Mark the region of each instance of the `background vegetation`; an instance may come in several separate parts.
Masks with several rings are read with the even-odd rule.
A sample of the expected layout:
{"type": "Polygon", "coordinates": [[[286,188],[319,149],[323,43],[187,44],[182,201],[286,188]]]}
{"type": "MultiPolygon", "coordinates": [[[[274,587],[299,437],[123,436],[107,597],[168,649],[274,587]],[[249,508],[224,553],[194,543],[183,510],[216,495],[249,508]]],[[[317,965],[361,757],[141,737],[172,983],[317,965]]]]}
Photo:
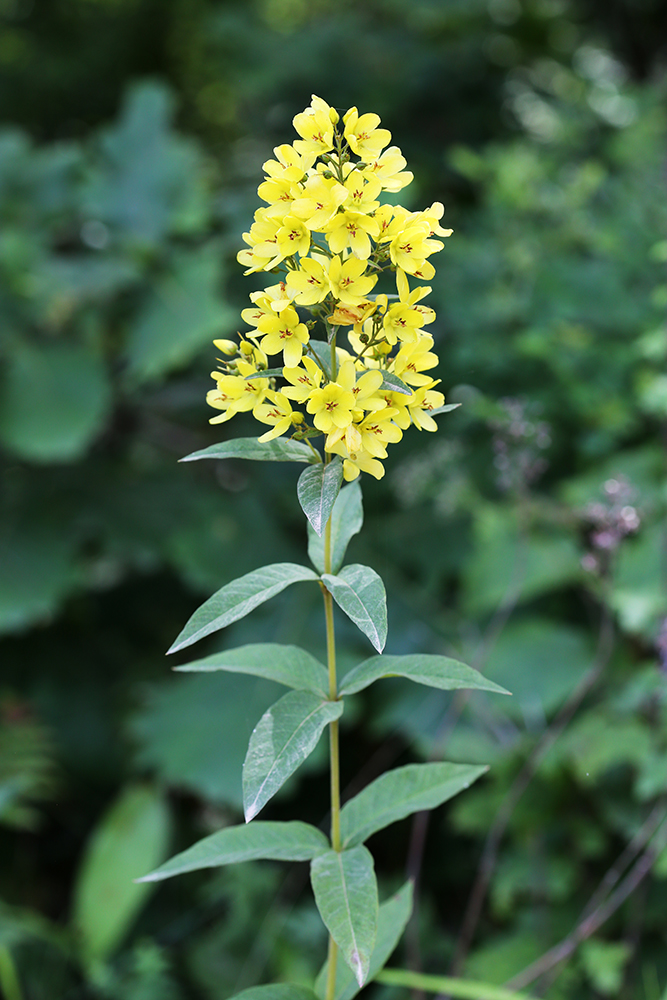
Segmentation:
{"type": "MultiPolygon", "coordinates": [[[[254,210],[262,163],[276,143],[292,140],[291,118],[316,92],[336,107],[378,111],[414,170],[414,208],[441,199],[455,233],[438,260],[433,294],[442,389],[463,407],[443,418],[438,436],[412,433],[394,451],[385,481],[364,481],[366,527],[352,555],[380,571],[389,589],[390,652],[453,652],[514,692],[513,700],[416,692],[400,681],[369,691],[357,714],[344,718],[344,779],[349,794],[391,764],[439,758],[492,764],[488,779],[433,817],[376,837],[373,848],[386,892],[411,872],[421,887],[400,962],[425,971],[520,983],[553,1000],[602,997],[660,1000],[667,988],[667,587],[665,459],[667,406],[664,169],[664,5],[655,0],[125,0],[2,0],[0,44],[0,655],[0,988],[8,1000],[217,1000],[270,977],[306,981],[318,971],[326,947],[301,866],[246,865],[150,886],[130,882],[168,855],[240,816],[240,771],[248,734],[276,692],[266,683],[239,676],[175,677],[162,656],[188,615],[210,592],[261,562],[304,558],[306,529],[294,499],[294,469],[229,462],[178,466],[177,457],[220,438],[203,400],[215,358],[210,339],[234,332],[252,286],[234,260],[254,210]],[[563,940],[562,963],[521,972],[563,940]]],[[[316,598],[296,587],[210,643],[209,650],[250,641],[295,641],[321,653],[324,636],[316,598]]],[[[269,811],[321,823],[327,799],[320,756],[269,811]]],[[[362,640],[340,621],[345,656],[367,656],[362,640]]],[[[233,436],[255,432],[238,416],[233,436]]]]}

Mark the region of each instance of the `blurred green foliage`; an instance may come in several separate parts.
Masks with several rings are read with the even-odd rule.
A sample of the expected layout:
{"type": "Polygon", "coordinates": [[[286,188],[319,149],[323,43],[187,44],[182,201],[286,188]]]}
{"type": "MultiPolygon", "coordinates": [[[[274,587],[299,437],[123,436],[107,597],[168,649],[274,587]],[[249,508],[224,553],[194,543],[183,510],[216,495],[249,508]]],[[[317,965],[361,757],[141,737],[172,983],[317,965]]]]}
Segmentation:
{"type": "MultiPolygon", "coordinates": [[[[381,572],[390,594],[389,652],[454,652],[514,692],[512,701],[414,690],[398,679],[366,693],[344,720],[344,777],[352,792],[392,763],[437,757],[492,764],[487,779],[433,818],[422,858],[407,824],[372,844],[387,892],[402,883],[406,861],[421,872],[421,900],[402,960],[444,974],[451,959],[485,836],[518,773],[592,665],[606,607],[614,621],[614,642],[604,667],[511,814],[465,971],[476,978],[503,983],[571,931],[605,873],[667,796],[667,683],[655,648],[666,615],[664,422],[667,415],[663,84],[658,75],[662,6],[540,0],[370,0],[366,3],[292,0],[57,0],[50,4],[3,0],[0,42],[0,261],[0,843],[5,864],[0,875],[0,990],[15,976],[26,1000],[218,1000],[271,976],[305,983],[317,973],[326,947],[302,870],[256,865],[168,882],[146,898],[130,880],[137,865],[150,869],[171,824],[171,853],[239,817],[241,764],[248,735],[276,692],[268,682],[240,677],[169,677],[163,654],[195,606],[222,584],[263,562],[304,559],[306,540],[291,467],[229,461],[179,466],[176,459],[219,438],[203,402],[215,356],[210,340],[234,332],[253,280],[242,278],[234,257],[254,209],[261,165],[275,143],[292,140],[290,120],[316,92],[336,106],[378,111],[415,171],[414,206],[442,199],[455,232],[439,260],[432,293],[443,390],[462,408],[442,418],[438,436],[406,435],[383,482],[363,482],[366,523],[350,554],[381,572]]],[[[665,926],[667,851],[637,891],[573,957],[545,994],[552,1000],[608,996],[659,1000],[667,982],[665,926]]],[[[324,641],[318,596],[298,587],[258,610],[216,642],[294,641],[320,654],[324,641]]],[[[328,807],[321,754],[270,808],[320,824],[328,807]]],[[[369,654],[361,639],[340,620],[343,666],[369,654]]],[[[254,432],[239,416],[234,436],[254,432]]]]}

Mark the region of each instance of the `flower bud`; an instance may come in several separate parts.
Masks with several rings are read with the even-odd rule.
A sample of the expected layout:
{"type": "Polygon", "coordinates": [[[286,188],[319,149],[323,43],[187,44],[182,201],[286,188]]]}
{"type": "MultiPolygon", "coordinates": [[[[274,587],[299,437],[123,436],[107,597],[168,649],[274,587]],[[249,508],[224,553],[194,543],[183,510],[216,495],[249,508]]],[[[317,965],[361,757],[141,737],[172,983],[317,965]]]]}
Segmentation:
{"type": "Polygon", "coordinates": [[[212,342],[225,356],[232,356],[236,354],[238,349],[236,342],[226,339],[217,339],[212,342]]]}
{"type": "Polygon", "coordinates": [[[254,348],[250,342],[246,341],[241,341],[240,345],[240,349],[241,353],[247,356],[251,356],[253,354],[254,348]]]}
{"type": "Polygon", "coordinates": [[[298,411],[294,411],[291,415],[291,420],[292,424],[297,425],[304,423],[304,415],[298,411]]]}
{"type": "Polygon", "coordinates": [[[332,124],[336,125],[339,120],[339,114],[334,108],[330,107],[329,110],[329,118],[332,124]]]}

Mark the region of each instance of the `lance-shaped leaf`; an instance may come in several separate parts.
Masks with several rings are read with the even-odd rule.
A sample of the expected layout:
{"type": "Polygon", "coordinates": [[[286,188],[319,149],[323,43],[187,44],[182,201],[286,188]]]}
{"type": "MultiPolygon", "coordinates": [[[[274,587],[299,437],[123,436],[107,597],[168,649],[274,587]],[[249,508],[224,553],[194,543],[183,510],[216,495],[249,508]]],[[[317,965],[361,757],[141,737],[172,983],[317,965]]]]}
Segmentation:
{"type": "Polygon", "coordinates": [[[368,978],[371,955],[376,941],[378,912],[378,893],[372,856],[364,846],[340,852],[331,850],[311,861],[311,880],[318,909],[327,928],[361,987],[368,978]]]}
{"type": "Polygon", "coordinates": [[[383,582],[377,573],[369,567],[357,564],[353,564],[343,568],[338,575],[322,574],[322,580],[338,605],[368,638],[376,649],[381,652],[385,645],[387,634],[387,619],[386,596],[383,582]]]}
{"type": "Polygon", "coordinates": [[[449,657],[425,654],[399,656],[376,656],[369,658],[350,670],[341,681],[340,694],[352,694],[364,689],[380,678],[400,676],[421,684],[443,690],[466,689],[478,689],[503,694],[510,694],[506,690],[488,679],[478,671],[449,657]]]}
{"type": "Polygon", "coordinates": [[[454,403],[452,404],[446,404],[428,411],[429,415],[433,416],[452,411],[456,409],[462,405],[459,403],[454,403]]]}
{"type": "Polygon", "coordinates": [[[317,1000],[317,995],[309,988],[297,984],[275,983],[251,987],[234,996],[230,1000],[317,1000]]]}
{"type": "MultiPolygon", "coordinates": [[[[331,572],[336,574],[342,565],[346,550],[351,538],[360,531],[363,523],[362,495],[359,480],[355,480],[342,488],[335,502],[331,516],[331,572]]],[[[324,556],[324,538],[317,535],[309,522],[308,527],[308,555],[316,569],[321,573],[326,572],[324,556]]]]}
{"type": "Polygon", "coordinates": [[[141,882],[159,881],[187,872],[259,859],[293,861],[311,860],[330,848],[327,838],[316,828],[300,821],[280,822],[258,822],[250,825],[227,827],[201,840],[186,850],[178,854],[150,873],[137,880],[141,882]]]}
{"type": "Polygon", "coordinates": [[[186,672],[207,672],[222,671],[247,674],[262,677],[295,689],[310,691],[324,696],[328,696],[328,675],[325,667],[307,652],[295,646],[269,643],[248,644],[233,650],[216,653],[204,658],[176,667],[175,671],[186,672]]]}
{"type": "Polygon", "coordinates": [[[325,373],[328,380],[333,381],[333,373],[331,359],[331,345],[323,342],[324,341],[310,340],[308,347],[308,352],[315,356],[315,360],[325,373]]]}
{"type": "Polygon", "coordinates": [[[261,378],[282,377],[283,373],[283,367],[275,368],[266,369],[254,372],[249,375],[245,376],[245,380],[251,380],[261,378]]]}
{"type": "MultiPolygon", "coordinates": [[[[398,893],[379,906],[376,942],[371,957],[368,978],[372,980],[383,967],[395,949],[409,919],[412,908],[412,881],[407,881],[398,893]]],[[[337,959],[337,968],[334,1000],[350,1000],[358,994],[360,988],[357,983],[352,972],[339,952],[337,959]]],[[[316,993],[321,1000],[325,998],[328,967],[328,960],[318,975],[315,986],[316,993]]]]}
{"type": "Polygon", "coordinates": [[[383,382],[380,388],[386,390],[395,391],[404,394],[411,395],[413,391],[410,387],[397,376],[394,374],[386,371],[382,371],[383,378],[383,382]]]}
{"type": "Polygon", "coordinates": [[[261,568],[235,580],[220,589],[192,615],[168,652],[173,653],[197,641],[207,635],[223,628],[246,615],[255,608],[279,593],[292,584],[301,581],[318,581],[317,575],[309,568],[290,563],[279,563],[261,568]]]}
{"type": "Polygon", "coordinates": [[[371,783],[344,806],[341,812],[341,837],[345,848],[361,844],[374,833],[398,820],[419,811],[435,808],[469,786],[489,769],[485,766],[449,763],[410,764],[387,772],[371,783]]]}
{"type": "Polygon", "coordinates": [[[304,470],[299,477],[297,485],[297,495],[302,508],[314,530],[318,535],[322,535],[341,488],[343,476],[343,466],[340,458],[336,456],[328,464],[320,463],[311,466],[304,470]]]}
{"type": "Polygon", "coordinates": [[[232,458],[262,461],[293,461],[305,463],[311,463],[319,461],[311,448],[304,442],[283,438],[279,438],[261,443],[257,438],[241,438],[221,442],[190,454],[179,460],[185,462],[203,459],[217,459],[232,458]]]}
{"type": "Polygon", "coordinates": [[[249,746],[243,769],[243,797],[246,822],[250,822],[269,800],[315,748],[326,725],[340,717],[343,710],[343,701],[324,701],[322,697],[306,691],[292,691],[285,695],[264,714],[251,735],[249,746]]]}

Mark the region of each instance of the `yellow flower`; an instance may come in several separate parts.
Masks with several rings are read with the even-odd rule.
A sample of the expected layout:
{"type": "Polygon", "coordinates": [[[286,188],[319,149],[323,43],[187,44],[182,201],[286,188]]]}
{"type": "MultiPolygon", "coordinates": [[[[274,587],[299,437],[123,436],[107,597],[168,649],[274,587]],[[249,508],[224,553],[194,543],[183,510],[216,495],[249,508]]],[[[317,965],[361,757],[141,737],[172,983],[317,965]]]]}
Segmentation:
{"type": "Polygon", "coordinates": [[[355,405],[354,395],[337,382],[329,382],[321,388],[314,389],[309,395],[306,408],[309,413],[314,414],[314,426],[326,434],[335,428],[346,428],[352,421],[352,410],[355,405]]]}
{"type": "Polygon", "coordinates": [[[433,432],[438,429],[436,421],[430,415],[429,411],[438,408],[444,404],[445,398],[443,394],[430,388],[439,383],[433,380],[429,385],[419,388],[411,397],[408,404],[410,414],[413,423],[418,429],[433,432]]]}
{"type": "Polygon", "coordinates": [[[373,213],[379,206],[379,202],[376,200],[382,189],[381,183],[374,179],[366,179],[363,174],[355,170],[349,174],[345,181],[344,185],[346,192],[346,208],[366,214],[373,213]]]}
{"type": "Polygon", "coordinates": [[[325,178],[319,173],[309,177],[302,192],[294,202],[292,208],[293,214],[303,220],[308,229],[321,231],[326,224],[334,217],[339,207],[348,197],[348,190],[334,178],[325,178]]]}
{"type": "Polygon", "coordinates": [[[361,422],[364,417],[364,410],[376,411],[383,409],[386,405],[384,399],[377,394],[383,380],[383,376],[379,370],[364,371],[358,379],[354,360],[350,359],[344,361],[339,368],[336,381],[337,385],[351,394],[353,407],[350,420],[346,423],[339,421],[329,431],[325,447],[327,451],[345,435],[348,446],[354,450],[356,445],[360,446],[359,432],[355,430],[355,423],[361,422]]]}
{"type": "Polygon", "coordinates": [[[363,260],[353,256],[344,261],[338,256],[334,256],[329,263],[328,273],[331,290],[335,298],[348,305],[359,305],[366,297],[377,282],[377,275],[365,275],[366,265],[363,260]]]}
{"type": "Polygon", "coordinates": [[[301,190],[298,186],[286,180],[278,179],[270,179],[259,185],[258,196],[269,204],[269,208],[266,210],[268,217],[279,221],[292,212],[295,198],[299,197],[301,190]]]}
{"type": "Polygon", "coordinates": [[[365,260],[370,257],[372,249],[369,237],[377,238],[379,231],[378,223],[371,217],[357,211],[347,210],[338,212],[325,227],[326,237],[332,253],[339,254],[349,248],[356,257],[365,260]]]}
{"type": "Polygon", "coordinates": [[[304,154],[299,153],[290,144],[284,144],[274,148],[275,160],[268,160],[263,165],[264,172],[272,179],[294,183],[300,182],[313,164],[316,157],[316,152],[304,154]]]}
{"type": "Polygon", "coordinates": [[[433,338],[428,334],[424,334],[415,342],[405,344],[394,358],[391,369],[402,381],[411,386],[422,386],[433,383],[431,378],[420,373],[437,365],[438,357],[429,351],[433,344],[433,338]]]}
{"type": "Polygon", "coordinates": [[[370,113],[359,116],[357,108],[353,107],[347,111],[343,118],[344,124],[344,136],[354,153],[364,159],[374,159],[378,157],[381,151],[391,140],[391,134],[388,130],[377,128],[381,120],[377,114],[370,113]]]}
{"type": "Polygon", "coordinates": [[[365,300],[355,306],[338,303],[335,305],[334,312],[327,319],[332,325],[337,326],[361,325],[370,315],[376,311],[376,303],[370,300],[365,300]]]}
{"type": "Polygon", "coordinates": [[[310,305],[323,301],[331,290],[327,271],[324,266],[327,262],[326,257],[301,257],[299,269],[289,271],[286,277],[286,283],[289,293],[299,305],[310,305]]]}
{"type": "Polygon", "coordinates": [[[424,221],[410,224],[392,239],[389,249],[392,262],[406,272],[412,274],[423,273],[426,259],[429,255],[442,249],[444,245],[438,241],[430,239],[430,228],[428,223],[424,221]]]}
{"type": "Polygon", "coordinates": [[[283,377],[292,384],[283,388],[282,392],[286,397],[304,403],[314,391],[318,389],[322,381],[323,375],[322,369],[310,357],[304,357],[301,362],[302,366],[293,367],[289,366],[283,369],[283,377]]]}
{"type": "Polygon", "coordinates": [[[351,481],[357,478],[361,472],[367,472],[379,480],[384,476],[385,471],[381,462],[369,455],[361,449],[357,451],[350,451],[342,439],[330,449],[331,453],[340,455],[343,459],[343,474],[346,481],[351,481]]]}
{"type": "Polygon", "coordinates": [[[278,437],[283,434],[295,424],[303,421],[303,415],[293,411],[288,398],[279,392],[270,390],[265,394],[271,403],[260,403],[253,408],[253,416],[262,422],[274,425],[272,429],[260,436],[257,440],[262,443],[278,437]]]}
{"type": "Polygon", "coordinates": [[[414,213],[413,218],[417,221],[426,221],[430,227],[430,235],[436,234],[444,238],[448,237],[453,233],[453,229],[444,229],[439,225],[439,221],[442,217],[444,213],[444,206],[439,202],[435,202],[427,209],[418,213],[414,213]]]}
{"type": "Polygon", "coordinates": [[[262,402],[269,388],[269,380],[265,378],[248,379],[247,376],[257,373],[257,369],[254,363],[239,361],[237,366],[239,375],[226,375],[219,372],[212,372],[211,377],[217,381],[217,388],[208,392],[207,397],[207,403],[213,407],[224,411],[221,415],[211,418],[208,422],[215,424],[227,421],[237,413],[250,410],[262,402]]]}
{"type": "Polygon", "coordinates": [[[303,139],[295,141],[294,146],[298,153],[304,155],[314,153],[318,155],[333,149],[333,126],[334,122],[331,116],[332,109],[321,99],[313,95],[310,107],[293,118],[293,126],[303,139]]]}
{"type": "Polygon", "coordinates": [[[399,294],[399,300],[419,312],[422,318],[421,325],[428,325],[434,321],[436,317],[435,311],[430,307],[419,304],[421,299],[431,293],[431,286],[418,286],[410,290],[406,273],[397,267],[396,276],[397,289],[399,294]]]}
{"type": "Polygon", "coordinates": [[[237,260],[248,267],[245,274],[273,267],[281,259],[277,252],[276,236],[281,226],[280,220],[272,218],[268,215],[267,209],[259,208],[255,214],[255,220],[249,232],[242,234],[242,238],[249,246],[250,250],[241,250],[237,255],[237,260]]]}
{"type": "Polygon", "coordinates": [[[408,185],[413,179],[412,171],[404,171],[406,161],[398,147],[390,146],[379,157],[368,162],[362,174],[369,179],[375,179],[380,182],[382,189],[393,192],[397,192],[408,185]]]}
{"type": "Polygon", "coordinates": [[[285,365],[293,367],[297,365],[301,359],[303,347],[309,340],[308,330],[305,324],[301,323],[298,314],[294,308],[288,306],[278,314],[263,315],[258,322],[258,330],[265,335],[261,342],[261,348],[268,355],[273,355],[278,353],[282,350],[285,365]]]}
{"type": "Polygon", "coordinates": [[[297,218],[293,215],[288,215],[284,218],[282,226],[277,230],[275,239],[280,260],[298,254],[303,255],[307,254],[310,247],[310,232],[302,220],[297,218]]]}
{"type": "Polygon", "coordinates": [[[402,431],[393,421],[394,411],[388,408],[379,412],[375,412],[367,416],[357,427],[361,440],[361,449],[367,454],[375,458],[387,458],[386,443],[397,443],[402,437],[402,431]]]}

